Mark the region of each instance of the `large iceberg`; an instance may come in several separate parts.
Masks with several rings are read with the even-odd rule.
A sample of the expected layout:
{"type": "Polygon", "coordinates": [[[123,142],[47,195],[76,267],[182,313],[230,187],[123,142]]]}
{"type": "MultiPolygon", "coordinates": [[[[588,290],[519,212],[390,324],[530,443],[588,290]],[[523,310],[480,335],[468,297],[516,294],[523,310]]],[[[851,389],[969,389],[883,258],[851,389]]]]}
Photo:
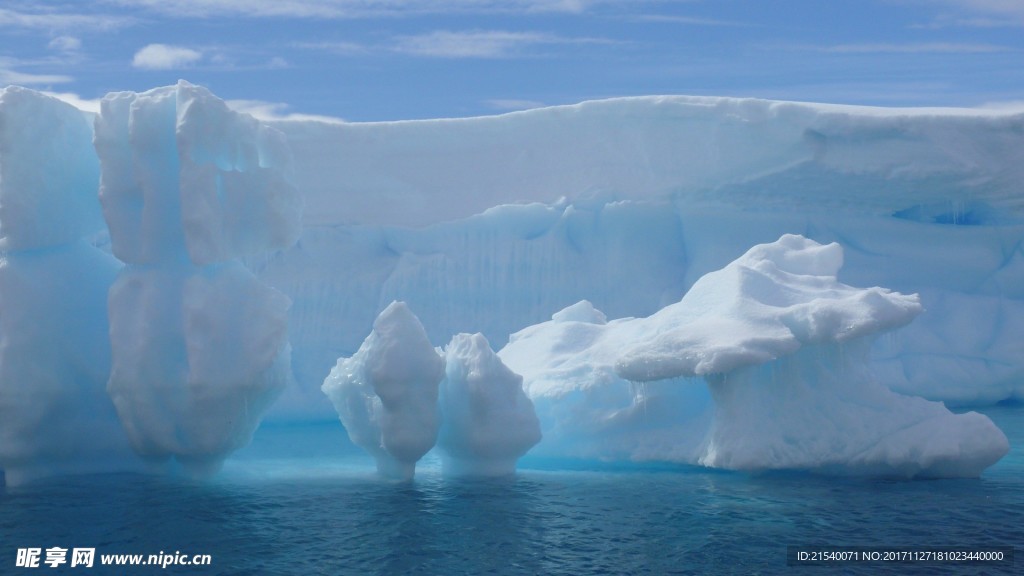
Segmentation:
{"type": "Polygon", "coordinates": [[[870,354],[881,379],[901,392],[968,406],[1024,398],[1024,288],[1024,114],[986,109],[893,109],[726,98],[672,96],[615,99],[480,118],[329,125],[295,121],[275,122],[295,151],[296,182],[305,195],[304,231],[296,249],[251,264],[260,278],[290,295],[295,371],[301,387],[278,406],[276,418],[301,418],[328,415],[313,394],[338,356],[352,354],[372,324],[375,312],[392,300],[404,300],[417,311],[433,342],[444,342],[455,332],[481,332],[498,348],[515,332],[585,298],[612,318],[649,315],[678,300],[700,276],[723,267],[748,248],[790,233],[845,247],[844,281],[853,285],[886,287],[918,295],[928,312],[901,331],[875,341],[870,354]]]}
{"type": "MultiPolygon", "coordinates": [[[[338,359],[355,356],[383,307],[402,300],[418,312],[426,342],[444,343],[460,332],[482,336],[450,344],[453,376],[479,362],[518,408],[504,415],[531,428],[510,374],[521,374],[545,436],[532,453],[560,456],[668,460],[746,469],[793,467],[915,475],[975,475],[999,453],[999,437],[981,416],[950,414],[920,398],[968,407],[1024,398],[1024,114],[998,110],[886,109],[726,98],[656,97],[614,99],[483,118],[378,123],[260,122],[232,111],[204,88],[183,82],[142,93],[110,93],[94,116],[28,90],[8,87],[0,95],[0,463],[10,481],[95,462],[121,462],[127,444],[153,464],[176,459],[195,473],[208,473],[248,438],[262,417],[304,422],[334,415],[320,388],[338,359]],[[779,415],[795,405],[836,428],[810,444],[779,415]],[[881,443],[857,453],[862,434],[841,434],[899,405],[898,429],[875,426],[881,443]],[[787,315],[765,319],[752,301],[772,292],[815,299],[786,303],[787,315]],[[753,246],[762,246],[746,257],[798,277],[743,272],[729,263],[753,246]],[[764,406],[761,445],[741,442],[752,405],[764,406]],[[808,394],[777,396],[769,372],[808,394]],[[837,413],[848,388],[860,394],[846,421],[837,413]],[[702,317],[689,305],[702,293],[719,313],[702,317]],[[918,299],[879,289],[848,291],[844,286],[883,286],[918,299]],[[600,343],[613,334],[630,336],[609,349],[600,343]]],[[[441,422],[442,449],[458,452],[469,437],[441,422]]],[[[471,430],[487,430],[474,411],[440,404],[471,430]]]]}

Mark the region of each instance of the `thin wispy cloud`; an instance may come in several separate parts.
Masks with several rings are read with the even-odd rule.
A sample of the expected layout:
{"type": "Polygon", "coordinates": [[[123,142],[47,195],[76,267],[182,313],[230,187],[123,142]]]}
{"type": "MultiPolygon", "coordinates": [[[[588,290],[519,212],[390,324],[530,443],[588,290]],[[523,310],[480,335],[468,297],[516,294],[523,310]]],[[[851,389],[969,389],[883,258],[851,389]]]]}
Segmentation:
{"type": "Polygon", "coordinates": [[[98,114],[100,113],[100,109],[101,99],[86,99],[75,93],[65,92],[41,91],[44,94],[59,99],[83,111],[98,114]]]}
{"type": "Polygon", "coordinates": [[[938,3],[943,12],[936,15],[929,21],[913,25],[914,29],[939,30],[949,28],[991,28],[1024,27],[1024,2],[1017,0],[942,0],[938,3]]]}
{"type": "Polygon", "coordinates": [[[327,116],[289,112],[290,106],[284,103],[269,102],[258,100],[227,100],[226,104],[233,110],[249,114],[260,120],[267,121],[307,121],[311,120],[333,124],[344,123],[343,119],[327,116]]]}
{"type": "Polygon", "coordinates": [[[815,49],[824,52],[844,54],[985,54],[1010,51],[1007,47],[990,44],[931,42],[933,43],[909,43],[905,44],[887,43],[843,44],[817,48],[815,49]]]}
{"type": "Polygon", "coordinates": [[[202,18],[230,16],[243,17],[339,18],[388,17],[410,15],[458,13],[495,14],[526,13],[555,13],[578,14],[597,6],[613,5],[632,6],[652,0],[104,0],[105,4],[142,9],[172,17],[202,18]]]}
{"type": "Polygon", "coordinates": [[[527,47],[549,42],[548,38],[543,34],[527,32],[483,31],[458,32],[452,31],[435,31],[428,34],[402,37],[398,39],[395,49],[399,52],[419,56],[445,58],[501,58],[520,53],[527,47]]]}
{"type": "Polygon", "coordinates": [[[161,44],[150,44],[136,52],[132,61],[132,67],[148,70],[170,70],[186,68],[201,60],[203,56],[202,52],[185,47],[161,44]]]}
{"type": "Polygon", "coordinates": [[[137,22],[136,18],[112,14],[98,14],[72,13],[41,9],[37,11],[27,11],[4,8],[0,8],[0,27],[48,30],[85,29],[96,30],[106,30],[128,26],[137,22]]]}
{"type": "Polygon", "coordinates": [[[672,15],[654,14],[644,14],[629,18],[633,21],[642,22],[672,24],[691,26],[724,27],[739,27],[750,26],[750,23],[740,21],[672,15]]]}
{"type": "Polygon", "coordinates": [[[63,84],[69,83],[74,80],[71,76],[56,74],[37,74],[19,71],[15,69],[18,63],[9,59],[0,58],[0,87],[8,85],[16,85],[27,86],[63,84]]]}
{"type": "Polygon", "coordinates": [[[353,42],[339,41],[341,42],[298,42],[291,45],[294,48],[308,50],[313,50],[326,52],[341,56],[356,56],[368,54],[373,50],[367,46],[353,42]]]}
{"type": "Polygon", "coordinates": [[[416,56],[439,58],[481,58],[486,59],[509,58],[528,54],[532,48],[545,45],[574,44],[608,44],[612,41],[595,38],[574,38],[535,32],[518,32],[494,30],[454,31],[441,30],[421,35],[400,37],[396,39],[395,51],[416,56]]]}
{"type": "Polygon", "coordinates": [[[997,17],[1005,21],[1008,19],[1014,21],[1019,25],[1024,25],[1024,3],[1019,0],[945,0],[945,3],[968,13],[973,13],[993,17],[997,17]]]}
{"type": "Polygon", "coordinates": [[[53,38],[48,44],[49,49],[61,52],[74,52],[80,50],[82,46],[81,40],[77,37],[64,35],[53,38]]]}

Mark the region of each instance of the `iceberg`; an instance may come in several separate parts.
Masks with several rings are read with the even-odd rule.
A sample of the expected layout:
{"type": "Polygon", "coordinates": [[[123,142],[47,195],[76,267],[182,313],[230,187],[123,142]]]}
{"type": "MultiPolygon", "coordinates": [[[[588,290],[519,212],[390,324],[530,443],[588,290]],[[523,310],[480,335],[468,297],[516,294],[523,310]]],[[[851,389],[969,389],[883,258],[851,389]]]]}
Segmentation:
{"type": "Polygon", "coordinates": [[[910,325],[876,340],[869,354],[880,379],[900,392],[967,407],[1024,399],[1024,366],[1018,343],[1024,340],[1024,199],[1024,115],[1005,110],[921,108],[896,109],[729,98],[666,96],[611,99],[479,118],[332,125],[305,121],[271,122],[286,135],[295,155],[296,184],[305,195],[304,230],[297,248],[251,263],[257,276],[292,297],[291,332],[298,389],[284,397],[271,417],[294,420],[324,416],[323,406],[303,390],[317,390],[336,359],[357,349],[383,304],[401,299],[416,310],[433,342],[445,343],[452,334],[480,332],[499,349],[508,335],[549,318],[552,313],[586,298],[611,318],[648,316],[679,300],[701,276],[722,268],[753,245],[772,242],[787,233],[844,246],[843,281],[857,286],[882,286],[919,296],[927,312],[910,325]]]}
{"type": "Polygon", "coordinates": [[[126,263],[111,287],[108,298],[112,362],[107,389],[134,450],[156,467],[175,459],[190,474],[201,477],[217,471],[226,455],[247,444],[264,414],[292,377],[287,333],[289,298],[263,283],[238,260],[244,255],[287,248],[295,241],[300,227],[301,200],[290,182],[290,152],[280,133],[232,110],[205,89],[183,82],[143,93],[113,93],[104,98],[95,125],[95,147],[101,166],[98,194],[109,229],[112,254],[126,263]]]}
{"type": "Polygon", "coordinates": [[[69,105],[32,91],[12,87],[0,91],[0,355],[0,464],[8,484],[19,484],[43,476],[62,473],[133,469],[132,454],[105,388],[110,369],[111,357],[106,309],[107,293],[121,266],[115,259],[88,243],[86,238],[103,228],[95,187],[100,165],[91,150],[91,129],[85,117],[69,105]]]}
{"type": "Polygon", "coordinates": [[[440,387],[440,403],[442,419],[438,442],[446,473],[453,475],[496,476],[511,474],[515,471],[517,460],[541,440],[540,425],[532,403],[522,389],[523,378],[508,368],[491,348],[483,334],[456,334],[445,349],[446,366],[445,377],[440,387]]]}
{"type": "Polygon", "coordinates": [[[438,388],[444,373],[444,361],[431,344],[422,325],[404,302],[393,302],[378,315],[371,333],[353,357],[340,359],[322,386],[323,392],[330,398],[353,443],[363,448],[375,458],[379,474],[406,481],[414,476],[416,463],[436,444],[439,428],[438,388]]]}
{"type": "Polygon", "coordinates": [[[250,439],[263,418],[299,423],[336,417],[339,395],[352,409],[345,428],[377,456],[383,472],[409,478],[418,459],[435,445],[452,473],[507,472],[524,451],[543,456],[682,462],[745,470],[791,468],[918,477],[976,475],[1003,452],[1005,440],[984,416],[946,411],[1024,399],[1024,199],[1024,114],[1004,110],[889,109],[729,98],[665,97],[621,98],[479,118],[352,124],[294,120],[263,122],[233,111],[207,89],[184,82],[140,93],[114,92],[103,99],[99,114],[84,113],[36,92],[12,86],[0,92],[0,463],[8,483],[65,470],[181,467],[202,477],[250,439]],[[376,323],[398,329],[396,349],[417,351],[369,370],[382,349],[376,323]],[[411,361],[426,383],[410,387],[401,372],[411,361]],[[380,319],[376,313],[397,300],[401,306],[380,319]]]}
{"type": "Polygon", "coordinates": [[[831,473],[913,477],[974,477],[1008,453],[1007,437],[986,417],[976,413],[954,414],[939,403],[899,394],[880,384],[869,368],[870,343],[878,334],[906,325],[922,312],[918,298],[879,288],[855,289],[836,280],[844,256],[839,244],[823,245],[796,235],[785,235],[774,243],[755,246],[723,269],[701,277],[680,301],[650,316],[608,322],[586,301],[556,314],[551,321],[519,331],[499,354],[508,365],[526,375],[529,395],[545,407],[543,424],[556,430],[569,455],[675,461],[746,471],[796,469],[831,473]],[[710,403],[674,393],[670,389],[702,386],[701,379],[710,391],[710,403]]]}

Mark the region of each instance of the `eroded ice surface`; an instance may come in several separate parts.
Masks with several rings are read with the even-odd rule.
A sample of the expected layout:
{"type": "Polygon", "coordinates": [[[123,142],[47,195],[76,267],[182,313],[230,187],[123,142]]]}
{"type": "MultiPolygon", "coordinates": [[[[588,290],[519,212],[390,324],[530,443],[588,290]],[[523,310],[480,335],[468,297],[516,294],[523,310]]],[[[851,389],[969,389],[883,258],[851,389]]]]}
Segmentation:
{"type": "Polygon", "coordinates": [[[333,404],[352,441],[375,457],[380,474],[400,479],[410,479],[414,476],[416,462],[434,446],[439,431],[438,386],[444,375],[444,362],[431,344],[419,320],[403,302],[394,302],[381,312],[359,350],[351,358],[340,358],[321,388],[333,404]]]}
{"type": "Polygon", "coordinates": [[[353,353],[378,312],[391,300],[406,300],[417,312],[435,345],[460,332],[481,332],[498,348],[511,334],[585,298],[610,317],[647,316],[676,301],[704,274],[721,268],[754,245],[771,242],[788,233],[844,247],[843,281],[858,286],[882,286],[919,296],[927,312],[906,328],[876,341],[870,355],[885,383],[901,391],[955,404],[983,404],[1024,397],[1024,226],[1024,114],[987,110],[947,109],[889,109],[726,98],[644,97],[592,102],[484,118],[360,124],[277,123],[295,152],[297,181],[306,198],[305,229],[298,247],[276,257],[250,262],[261,278],[293,297],[292,337],[299,388],[278,404],[278,418],[303,418],[329,415],[314,394],[337,357],[353,353]]]}
{"type": "Polygon", "coordinates": [[[442,421],[438,442],[446,472],[457,475],[495,476],[514,473],[517,460],[541,440],[540,426],[532,403],[523,391],[523,378],[508,368],[491,348],[483,334],[456,334],[445,348],[446,370],[440,389],[440,401],[442,421]]]}
{"type": "Polygon", "coordinates": [[[841,473],[905,476],[976,476],[1008,452],[1007,438],[989,419],[977,413],[953,414],[940,403],[899,395],[880,384],[869,368],[870,343],[878,334],[905,325],[923,311],[917,298],[878,288],[853,288],[836,280],[844,258],[841,246],[821,244],[788,234],[774,243],[756,246],[726,267],[699,279],[682,300],[648,317],[607,322],[585,301],[555,315],[551,321],[518,332],[500,354],[505,363],[525,376],[528,393],[541,407],[547,445],[543,451],[588,457],[670,460],[740,470],[799,469],[841,473]],[[711,402],[689,390],[707,385],[711,402]]]}
{"type": "Polygon", "coordinates": [[[300,225],[301,200],[290,180],[290,153],[281,133],[233,111],[204,88],[183,82],[143,93],[113,93],[104,98],[95,125],[95,148],[101,163],[100,196],[114,255],[126,263],[110,290],[108,302],[113,363],[107,388],[135,451],[148,462],[163,463],[173,458],[194,475],[205,475],[217,470],[225,457],[248,442],[265,412],[291,379],[287,296],[263,283],[237,259],[243,255],[286,248],[295,241],[300,225]]]}

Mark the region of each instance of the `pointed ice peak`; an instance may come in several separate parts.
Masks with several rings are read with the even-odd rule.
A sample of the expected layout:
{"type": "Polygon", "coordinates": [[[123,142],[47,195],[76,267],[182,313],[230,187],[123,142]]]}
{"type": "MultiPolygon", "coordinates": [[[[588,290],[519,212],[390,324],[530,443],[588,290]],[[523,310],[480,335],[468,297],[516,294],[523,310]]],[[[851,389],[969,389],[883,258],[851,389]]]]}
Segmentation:
{"type": "Polygon", "coordinates": [[[391,304],[377,317],[371,333],[351,358],[340,358],[322,386],[323,392],[331,399],[352,441],[375,457],[380,474],[401,479],[412,479],[416,462],[434,446],[439,426],[438,409],[438,386],[444,375],[444,361],[431,344],[421,323],[405,303],[396,301],[391,304]]]}
{"type": "Polygon", "coordinates": [[[607,319],[604,313],[594,307],[592,303],[587,300],[582,300],[552,315],[552,320],[557,323],[568,322],[582,322],[592,324],[607,324],[607,319]]]}

